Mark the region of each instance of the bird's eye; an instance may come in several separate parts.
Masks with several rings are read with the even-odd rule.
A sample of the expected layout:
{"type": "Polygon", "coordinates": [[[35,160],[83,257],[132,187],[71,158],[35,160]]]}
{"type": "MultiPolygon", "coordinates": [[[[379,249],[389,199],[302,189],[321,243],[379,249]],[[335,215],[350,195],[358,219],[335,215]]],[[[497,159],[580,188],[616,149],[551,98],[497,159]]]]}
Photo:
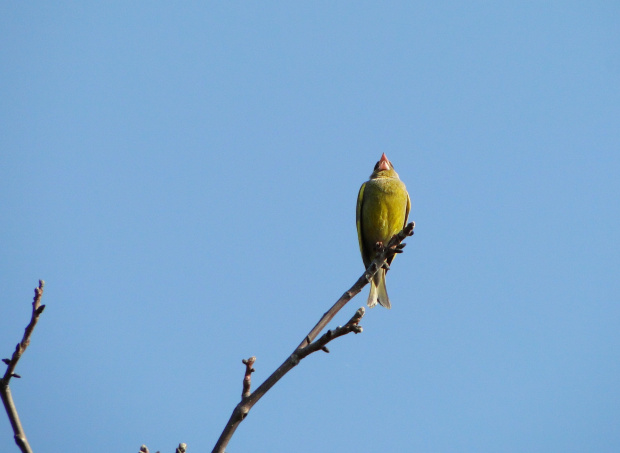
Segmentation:
{"type": "Polygon", "coordinates": [[[374,170],[378,170],[379,166],[379,162],[378,161],[374,168],[374,170]]]}

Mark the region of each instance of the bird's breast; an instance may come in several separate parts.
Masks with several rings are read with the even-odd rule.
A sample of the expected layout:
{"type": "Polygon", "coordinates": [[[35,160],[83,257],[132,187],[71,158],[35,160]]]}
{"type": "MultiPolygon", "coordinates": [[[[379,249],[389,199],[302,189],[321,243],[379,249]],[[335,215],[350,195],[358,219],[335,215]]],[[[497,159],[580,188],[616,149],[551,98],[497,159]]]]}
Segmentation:
{"type": "Polygon", "coordinates": [[[407,201],[407,193],[403,183],[398,180],[390,181],[372,180],[367,183],[365,190],[361,216],[362,220],[364,238],[369,247],[374,247],[375,243],[380,241],[384,243],[403,228],[406,213],[407,201]]]}

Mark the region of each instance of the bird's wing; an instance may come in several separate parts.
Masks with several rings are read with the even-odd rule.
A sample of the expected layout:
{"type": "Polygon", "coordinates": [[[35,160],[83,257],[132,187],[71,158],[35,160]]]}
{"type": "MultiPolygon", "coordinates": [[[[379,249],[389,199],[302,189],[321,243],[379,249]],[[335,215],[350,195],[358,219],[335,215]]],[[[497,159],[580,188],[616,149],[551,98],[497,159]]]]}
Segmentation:
{"type": "Polygon", "coordinates": [[[405,215],[404,220],[403,228],[407,225],[409,213],[410,212],[411,204],[409,195],[407,192],[407,202],[405,215]]]}
{"type": "MultiPolygon", "coordinates": [[[[408,192],[406,192],[407,196],[406,208],[405,212],[403,228],[407,225],[408,218],[411,206],[410,198],[408,192]]],[[[392,255],[387,262],[389,266],[393,260],[395,256],[396,255],[392,255]]]]}
{"type": "Polygon", "coordinates": [[[367,252],[364,246],[363,230],[362,221],[362,208],[366,183],[364,183],[360,188],[358,195],[356,211],[356,222],[359,244],[361,254],[365,265],[368,266],[367,262],[368,260],[367,252]]]}

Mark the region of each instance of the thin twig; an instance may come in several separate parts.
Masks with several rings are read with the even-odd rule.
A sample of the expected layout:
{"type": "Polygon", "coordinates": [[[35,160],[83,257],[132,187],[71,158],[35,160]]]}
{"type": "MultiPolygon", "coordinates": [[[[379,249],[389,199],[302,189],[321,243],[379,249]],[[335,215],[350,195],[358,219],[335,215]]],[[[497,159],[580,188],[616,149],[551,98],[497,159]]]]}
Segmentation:
{"type": "Polygon", "coordinates": [[[35,290],[35,294],[32,305],[32,310],[31,319],[25,330],[22,340],[17,345],[11,359],[2,360],[8,365],[5,373],[0,382],[0,395],[14,432],[14,440],[23,453],[33,453],[29,444],[22,426],[19,417],[9,386],[10,379],[13,377],[21,377],[14,372],[17,364],[22,355],[30,343],[30,338],[40,316],[45,309],[45,305],[41,305],[41,299],[43,292],[44,284],[44,280],[39,280],[39,285],[35,290]]]}
{"type": "Polygon", "coordinates": [[[327,352],[326,344],[333,339],[351,332],[360,333],[362,328],[357,324],[364,314],[364,308],[360,309],[346,325],[329,332],[315,342],[314,341],[317,336],[343,307],[369,283],[376,272],[387,264],[388,260],[396,254],[402,252],[405,245],[402,241],[408,236],[412,235],[416,223],[412,222],[405,226],[402,231],[393,236],[385,247],[381,244],[377,243],[377,253],[375,259],[352,287],[342,295],[340,299],[330,308],[302,341],[292,354],[252,393],[247,396],[243,396],[241,401],[234,409],[212,452],[217,453],[225,453],[225,449],[237,428],[255,404],[289,371],[298,364],[301,359],[318,350],[323,350],[327,352]]]}
{"type": "Polygon", "coordinates": [[[256,360],[255,356],[248,359],[242,359],[242,363],[246,365],[246,369],[244,377],[243,384],[242,398],[248,397],[251,393],[251,373],[255,371],[253,365],[256,360]]]}
{"type": "Polygon", "coordinates": [[[314,352],[321,350],[329,354],[326,344],[334,339],[352,332],[356,334],[362,332],[363,328],[358,324],[365,313],[365,307],[360,307],[349,321],[344,326],[340,326],[333,330],[329,330],[318,339],[300,350],[298,356],[300,360],[314,352]]]}

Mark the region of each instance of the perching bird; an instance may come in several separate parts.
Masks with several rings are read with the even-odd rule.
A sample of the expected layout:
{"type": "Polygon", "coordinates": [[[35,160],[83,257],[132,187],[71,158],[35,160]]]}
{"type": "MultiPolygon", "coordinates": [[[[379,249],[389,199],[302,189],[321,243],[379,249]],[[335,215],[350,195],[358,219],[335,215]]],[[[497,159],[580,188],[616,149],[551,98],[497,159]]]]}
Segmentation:
{"type": "MultiPolygon", "coordinates": [[[[410,199],[404,183],[400,179],[384,152],[368,181],[362,184],[358,196],[356,214],[356,222],[360,249],[363,261],[367,269],[376,256],[376,242],[382,242],[385,246],[393,235],[401,231],[406,224],[410,209],[410,199]]],[[[378,303],[387,309],[391,308],[385,284],[386,268],[378,270],[370,284],[370,291],[367,303],[370,308],[378,303]]],[[[389,265],[394,257],[387,261],[389,265]]]]}

